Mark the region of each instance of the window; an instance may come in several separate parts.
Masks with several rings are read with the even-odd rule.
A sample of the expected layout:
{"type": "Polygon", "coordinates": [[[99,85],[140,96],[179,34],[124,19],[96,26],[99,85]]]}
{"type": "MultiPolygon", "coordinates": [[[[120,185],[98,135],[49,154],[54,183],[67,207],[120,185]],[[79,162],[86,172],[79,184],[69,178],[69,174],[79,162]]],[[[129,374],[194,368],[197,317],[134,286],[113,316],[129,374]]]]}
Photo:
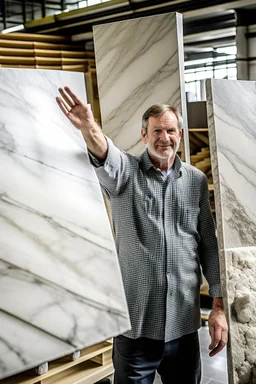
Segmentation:
{"type": "Polygon", "coordinates": [[[94,5],[108,1],[111,1],[109,0],[82,0],[84,1],[79,1],[78,3],[78,7],[81,8],[89,6],[94,5]]]}
{"type": "Polygon", "coordinates": [[[214,50],[214,55],[205,59],[194,60],[185,62],[185,89],[187,93],[188,101],[198,101],[205,100],[205,80],[209,78],[228,79],[237,79],[236,60],[236,46],[231,46],[229,47],[224,47],[214,50]]]}

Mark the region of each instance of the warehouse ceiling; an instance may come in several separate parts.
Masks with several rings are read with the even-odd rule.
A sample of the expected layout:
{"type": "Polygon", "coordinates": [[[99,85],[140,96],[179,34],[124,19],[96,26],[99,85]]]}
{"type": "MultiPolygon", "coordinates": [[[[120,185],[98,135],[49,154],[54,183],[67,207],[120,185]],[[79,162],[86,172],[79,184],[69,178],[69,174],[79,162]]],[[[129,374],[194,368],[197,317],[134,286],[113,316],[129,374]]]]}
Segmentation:
{"type": "Polygon", "coordinates": [[[80,8],[80,6],[94,0],[81,1],[73,0],[0,0],[0,31],[15,27],[20,28],[20,32],[37,33],[68,36],[75,41],[85,41],[92,44],[92,26],[98,24],[170,12],[182,12],[184,21],[184,37],[185,53],[190,59],[210,56],[214,50],[221,47],[235,44],[235,28],[238,21],[241,25],[250,24],[255,24],[256,16],[256,0],[221,1],[217,0],[185,0],[164,1],[142,0],[117,0],[105,1],[100,4],[80,8]]]}

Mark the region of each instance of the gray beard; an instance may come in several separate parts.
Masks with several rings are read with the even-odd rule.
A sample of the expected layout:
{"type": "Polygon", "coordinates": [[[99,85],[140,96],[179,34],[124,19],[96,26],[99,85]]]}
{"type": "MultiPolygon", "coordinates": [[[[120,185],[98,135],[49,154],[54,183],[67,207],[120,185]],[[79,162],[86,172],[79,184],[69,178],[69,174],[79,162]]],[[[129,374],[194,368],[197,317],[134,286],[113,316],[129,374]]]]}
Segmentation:
{"type": "Polygon", "coordinates": [[[154,156],[156,158],[160,160],[169,160],[172,156],[176,154],[179,147],[180,141],[178,144],[173,147],[171,152],[170,150],[167,156],[159,154],[148,142],[147,146],[148,152],[154,156]]]}

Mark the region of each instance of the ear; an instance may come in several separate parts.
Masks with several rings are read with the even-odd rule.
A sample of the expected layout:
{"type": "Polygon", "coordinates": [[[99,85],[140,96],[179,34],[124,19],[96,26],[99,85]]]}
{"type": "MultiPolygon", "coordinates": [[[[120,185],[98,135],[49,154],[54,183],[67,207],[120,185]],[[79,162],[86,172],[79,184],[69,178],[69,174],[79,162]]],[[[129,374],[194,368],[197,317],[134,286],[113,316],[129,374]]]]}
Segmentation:
{"type": "Polygon", "coordinates": [[[184,132],[183,128],[182,127],[179,131],[179,138],[182,139],[183,138],[184,132]]]}
{"type": "Polygon", "coordinates": [[[141,128],[141,136],[144,144],[147,144],[147,133],[144,128],[141,128]]]}

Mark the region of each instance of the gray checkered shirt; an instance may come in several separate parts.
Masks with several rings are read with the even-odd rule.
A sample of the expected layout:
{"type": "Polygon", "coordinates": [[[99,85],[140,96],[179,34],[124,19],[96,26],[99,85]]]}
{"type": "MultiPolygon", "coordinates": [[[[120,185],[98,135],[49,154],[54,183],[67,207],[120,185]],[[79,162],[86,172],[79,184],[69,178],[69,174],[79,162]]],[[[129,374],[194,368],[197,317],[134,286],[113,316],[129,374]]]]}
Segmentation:
{"type": "Polygon", "coordinates": [[[110,199],[116,240],[116,244],[132,326],[132,330],[124,334],[131,338],[144,337],[161,340],[169,341],[195,331],[200,327],[200,288],[201,276],[200,265],[209,284],[211,296],[221,297],[218,254],[214,223],[209,202],[207,178],[203,173],[191,165],[182,162],[177,155],[172,174],[164,176],[160,170],[154,168],[146,150],[139,158],[119,150],[108,138],[108,155],[103,165],[90,155],[91,161],[96,167],[96,172],[103,190],[110,199]]]}

